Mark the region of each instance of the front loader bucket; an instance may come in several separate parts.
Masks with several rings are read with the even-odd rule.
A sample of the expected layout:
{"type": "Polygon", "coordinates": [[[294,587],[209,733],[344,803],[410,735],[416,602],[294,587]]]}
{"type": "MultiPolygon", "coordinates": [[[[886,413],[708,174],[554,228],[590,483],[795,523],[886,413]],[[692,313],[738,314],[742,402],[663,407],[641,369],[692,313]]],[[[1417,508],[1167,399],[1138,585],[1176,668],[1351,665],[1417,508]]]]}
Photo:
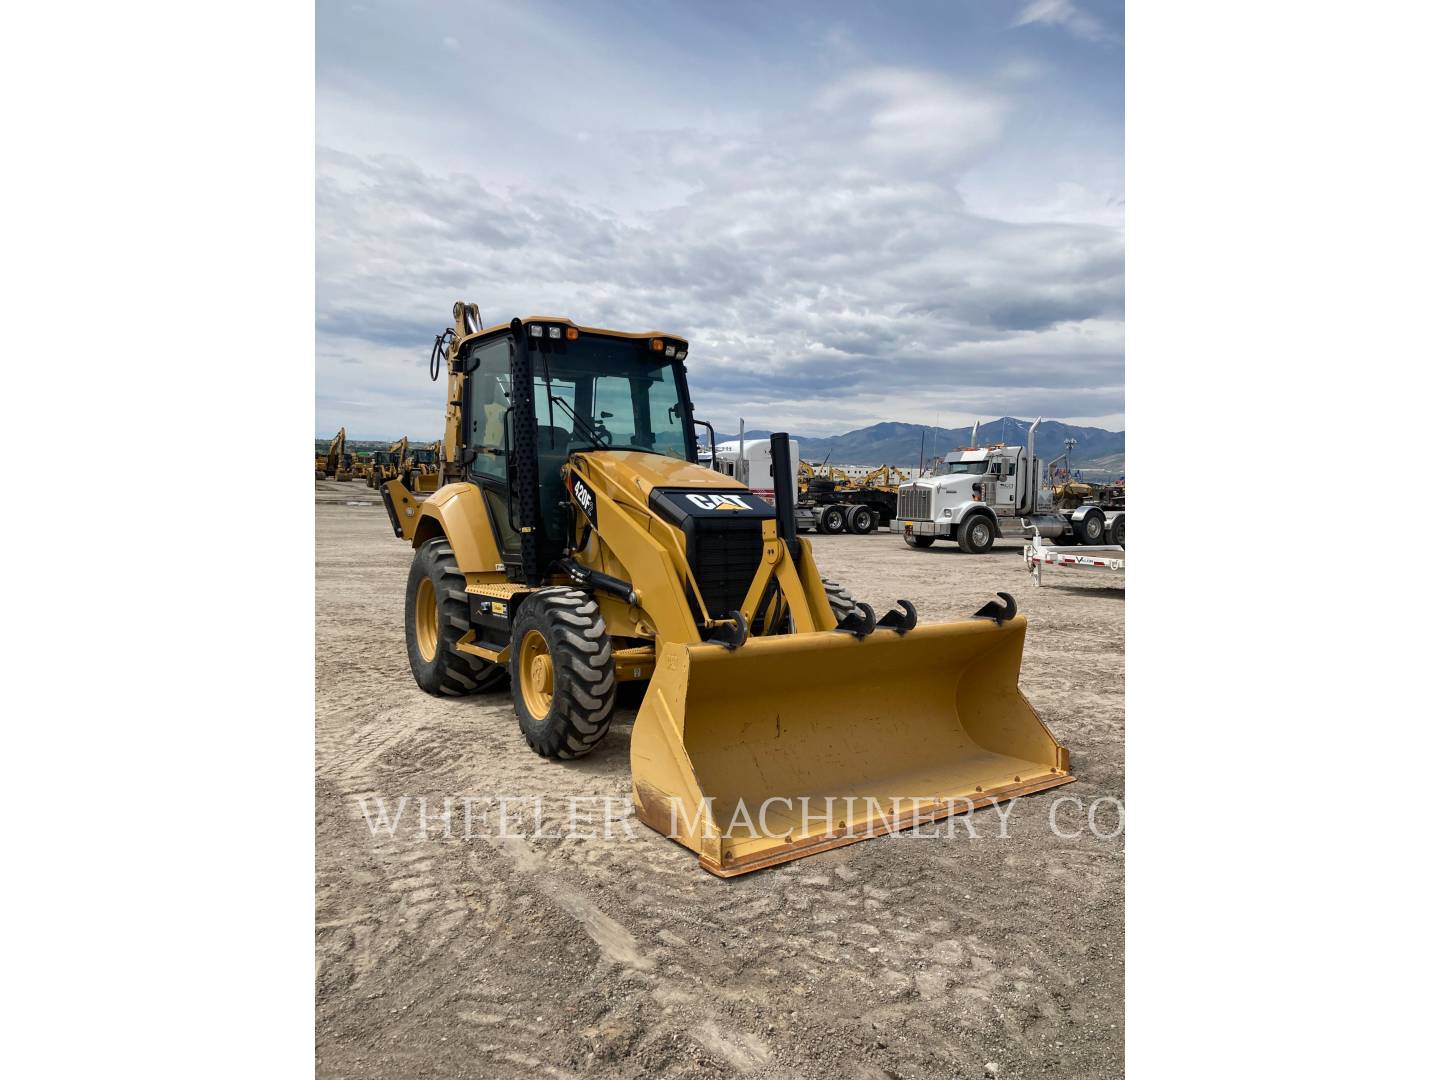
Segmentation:
{"type": "Polygon", "coordinates": [[[904,635],[882,628],[863,639],[836,631],[751,638],[733,652],[715,644],[664,647],[633,730],[632,775],[637,814],[645,823],[697,852],[703,868],[720,876],[732,876],[1070,782],[1068,757],[1017,687],[1027,621],[1019,616],[1005,623],[984,619],[916,627],[904,635]]]}

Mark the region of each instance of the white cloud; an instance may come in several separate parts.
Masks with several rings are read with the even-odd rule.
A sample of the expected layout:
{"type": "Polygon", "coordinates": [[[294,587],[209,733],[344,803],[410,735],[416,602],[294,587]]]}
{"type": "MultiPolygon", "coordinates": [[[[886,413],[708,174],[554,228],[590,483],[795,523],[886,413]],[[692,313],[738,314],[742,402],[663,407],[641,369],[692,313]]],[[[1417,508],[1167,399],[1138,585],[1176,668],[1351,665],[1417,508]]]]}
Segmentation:
{"type": "Polygon", "coordinates": [[[691,340],[690,380],[699,412],[726,430],[742,414],[750,425],[825,434],[889,419],[952,425],[976,416],[1117,417],[1123,412],[1123,242],[1108,169],[1055,167],[1062,159],[1047,128],[1039,179],[1022,194],[1007,190],[1014,168],[1033,172],[1027,159],[994,166],[1011,145],[1009,127],[1042,70],[999,71],[993,84],[912,67],[849,64],[825,87],[808,86],[762,110],[725,112],[660,98],[642,109],[600,109],[610,84],[588,72],[598,89],[560,124],[555,111],[579,91],[542,82],[534,94],[452,110],[353,83],[321,86],[317,188],[317,429],[328,434],[344,423],[354,435],[433,437],[439,433],[443,388],[429,382],[424,361],[456,298],[477,302],[487,323],[531,313],[565,313],[585,324],[675,331],[691,340]]]}
{"type": "Polygon", "coordinates": [[[862,149],[897,165],[915,161],[960,164],[999,137],[1007,108],[1000,98],[963,87],[935,74],[892,68],[862,70],[829,88],[819,99],[822,109],[851,117],[857,108],[869,113],[862,149]]]}
{"type": "Polygon", "coordinates": [[[1033,24],[1058,26],[1064,28],[1078,38],[1089,41],[1109,41],[1112,36],[1099,19],[1081,8],[1071,0],[1030,0],[1011,24],[1016,27],[1033,24]]]}

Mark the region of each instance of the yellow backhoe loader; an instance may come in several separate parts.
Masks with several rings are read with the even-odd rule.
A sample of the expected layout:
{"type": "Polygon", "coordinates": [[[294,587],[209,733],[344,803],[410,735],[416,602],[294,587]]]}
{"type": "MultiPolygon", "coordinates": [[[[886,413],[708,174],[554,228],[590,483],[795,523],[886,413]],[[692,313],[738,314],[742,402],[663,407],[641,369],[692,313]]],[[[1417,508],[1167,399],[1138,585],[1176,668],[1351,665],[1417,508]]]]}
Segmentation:
{"type": "Polygon", "coordinates": [[[400,440],[391,444],[387,450],[375,452],[372,458],[373,463],[368,486],[379,489],[388,481],[401,478],[409,458],[408,437],[402,436],[400,440]]]}
{"type": "Polygon", "coordinates": [[[438,489],[439,483],[442,442],[438,441],[432,444],[410,451],[409,466],[405,473],[406,486],[410,491],[423,494],[432,493],[438,489]]]}
{"type": "Polygon", "coordinates": [[[619,681],[649,682],[630,739],[632,793],[639,820],[696,852],[704,869],[728,877],[1069,782],[1069,757],[1017,688],[1026,624],[1006,594],[958,622],[920,625],[908,600],[881,616],[820,575],[806,541],[796,536],[789,436],[774,435],[775,504],[698,462],[697,425],[686,382],[687,340],[661,332],[624,333],[537,315],[483,328],[476,305],[455,304],[453,326],[435,340],[430,373],[449,377],[440,488],[422,503],[396,479],[381,488],[393,530],[415,548],[404,607],[408,659],[419,687],[440,696],[500,690],[509,681],[521,734],[534,751],[549,758],[579,758],[607,734],[619,681]]]}

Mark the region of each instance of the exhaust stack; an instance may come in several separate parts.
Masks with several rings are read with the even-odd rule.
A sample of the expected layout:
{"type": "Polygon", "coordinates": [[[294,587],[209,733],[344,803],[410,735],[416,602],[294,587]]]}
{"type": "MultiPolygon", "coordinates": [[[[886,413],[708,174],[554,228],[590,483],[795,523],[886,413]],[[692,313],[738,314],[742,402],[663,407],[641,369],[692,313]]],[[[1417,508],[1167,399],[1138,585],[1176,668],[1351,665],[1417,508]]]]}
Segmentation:
{"type": "Polygon", "coordinates": [[[789,546],[793,557],[798,558],[796,511],[796,497],[793,482],[793,465],[790,452],[790,439],[788,433],[778,431],[770,436],[777,536],[789,546]]]}

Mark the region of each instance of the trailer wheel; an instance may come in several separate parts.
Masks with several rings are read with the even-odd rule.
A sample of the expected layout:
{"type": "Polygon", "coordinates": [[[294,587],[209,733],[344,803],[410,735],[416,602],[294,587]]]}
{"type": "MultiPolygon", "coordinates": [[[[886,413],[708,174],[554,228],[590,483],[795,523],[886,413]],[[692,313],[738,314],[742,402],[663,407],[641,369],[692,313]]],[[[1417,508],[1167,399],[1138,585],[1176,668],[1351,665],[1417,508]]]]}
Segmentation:
{"type": "Polygon", "coordinates": [[[904,536],[905,543],[910,547],[923,549],[931,547],[935,540],[935,536],[925,535],[916,535],[908,534],[904,536]]]}
{"type": "Polygon", "coordinates": [[[978,512],[973,514],[963,522],[958,534],[959,545],[963,551],[973,554],[984,554],[992,548],[995,537],[995,527],[989,518],[978,512]]]}
{"type": "Polygon", "coordinates": [[[832,504],[821,508],[816,515],[816,524],[817,532],[824,534],[837,534],[845,531],[846,521],[845,508],[839,505],[832,504]]]}
{"type": "Polygon", "coordinates": [[[421,689],[433,695],[460,696],[497,689],[506,681],[506,667],[458,650],[457,642],[470,628],[468,600],[464,591],[465,581],[446,538],[438,537],[423,544],[414,555],[406,592],[405,621],[407,652],[413,676],[421,689]]]}
{"type": "Polygon", "coordinates": [[[878,522],[877,514],[867,505],[861,504],[854,504],[847,509],[845,524],[846,530],[852,533],[861,535],[870,533],[874,531],[878,522]]]}
{"type": "Polygon", "coordinates": [[[322,480],[326,479],[326,473],[320,469],[316,469],[316,480],[322,480]]]}
{"type": "Polygon", "coordinates": [[[1106,539],[1109,544],[1123,547],[1125,543],[1125,519],[1122,513],[1112,522],[1106,526],[1106,539]]]}
{"type": "Polygon", "coordinates": [[[1104,542],[1105,530],[1105,522],[1103,513],[1097,508],[1090,511],[1085,515],[1075,530],[1079,543],[1090,545],[1100,544],[1104,542]]]}
{"type": "Polygon", "coordinates": [[[575,759],[591,752],[608,730],[616,694],[613,656],[607,628],[593,597],[575,588],[553,588],[534,593],[524,604],[513,625],[510,668],[515,708],[522,734],[534,752],[548,758],[575,759]]]}

